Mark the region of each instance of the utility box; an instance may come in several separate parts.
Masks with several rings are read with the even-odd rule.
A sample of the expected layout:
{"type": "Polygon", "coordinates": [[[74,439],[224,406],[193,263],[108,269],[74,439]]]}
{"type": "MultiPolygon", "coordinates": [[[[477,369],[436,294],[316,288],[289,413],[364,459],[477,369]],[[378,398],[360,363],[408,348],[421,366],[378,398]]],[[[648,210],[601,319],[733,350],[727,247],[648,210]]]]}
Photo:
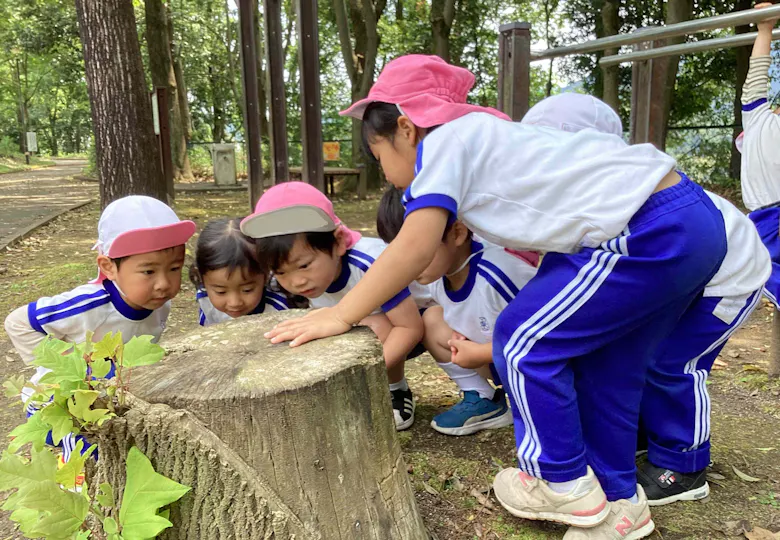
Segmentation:
{"type": "Polygon", "coordinates": [[[211,150],[215,183],[218,186],[232,186],[237,184],[237,179],[235,159],[235,146],[232,144],[211,144],[211,150]]]}

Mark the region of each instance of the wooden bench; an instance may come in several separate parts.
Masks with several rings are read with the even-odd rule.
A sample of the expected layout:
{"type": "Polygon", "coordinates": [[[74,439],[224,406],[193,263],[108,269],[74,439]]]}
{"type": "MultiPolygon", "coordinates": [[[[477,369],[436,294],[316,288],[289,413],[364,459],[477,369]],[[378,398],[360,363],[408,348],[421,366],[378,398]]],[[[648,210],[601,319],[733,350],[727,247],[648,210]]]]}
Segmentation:
{"type": "MultiPolygon", "coordinates": [[[[357,168],[324,167],[324,171],[326,194],[332,197],[335,193],[334,186],[334,181],[336,177],[360,176],[361,170],[357,168]]],[[[302,167],[290,167],[289,170],[291,179],[302,180],[302,167]]]]}

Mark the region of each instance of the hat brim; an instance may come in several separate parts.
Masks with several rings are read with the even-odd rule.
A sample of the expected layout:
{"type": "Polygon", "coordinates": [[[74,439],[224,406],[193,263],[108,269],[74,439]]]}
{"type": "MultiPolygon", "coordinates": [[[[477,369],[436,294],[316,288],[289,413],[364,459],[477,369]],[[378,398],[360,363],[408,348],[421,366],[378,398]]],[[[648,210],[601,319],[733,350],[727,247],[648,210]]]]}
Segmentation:
{"type": "Polygon", "coordinates": [[[339,225],[323,210],[317,207],[308,205],[294,205],[266,212],[250,215],[243,220],[240,226],[242,233],[253,238],[263,238],[310,232],[333,232],[339,225]]]}
{"type": "Polygon", "coordinates": [[[195,234],[196,226],[194,222],[185,220],[163,226],[131,230],[121,234],[112,242],[106,255],[113,259],[168,249],[185,244],[195,234]]]}

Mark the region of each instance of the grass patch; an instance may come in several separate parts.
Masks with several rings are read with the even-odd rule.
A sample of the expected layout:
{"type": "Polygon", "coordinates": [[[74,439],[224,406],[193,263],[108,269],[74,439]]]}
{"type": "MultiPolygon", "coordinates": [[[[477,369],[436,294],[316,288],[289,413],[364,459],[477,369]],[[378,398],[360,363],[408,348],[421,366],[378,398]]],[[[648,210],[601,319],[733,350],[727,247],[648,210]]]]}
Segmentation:
{"type": "Polygon", "coordinates": [[[0,174],[30,170],[55,165],[53,161],[41,158],[35,156],[31,157],[30,164],[27,165],[23,156],[19,155],[15,155],[10,157],[6,156],[0,156],[0,174]]]}

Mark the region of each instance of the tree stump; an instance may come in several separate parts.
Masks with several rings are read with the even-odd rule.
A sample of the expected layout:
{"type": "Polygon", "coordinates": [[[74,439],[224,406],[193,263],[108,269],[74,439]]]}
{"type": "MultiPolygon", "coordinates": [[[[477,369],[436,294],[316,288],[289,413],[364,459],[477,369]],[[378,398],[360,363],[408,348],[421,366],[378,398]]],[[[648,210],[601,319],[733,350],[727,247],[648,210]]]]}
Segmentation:
{"type": "Polygon", "coordinates": [[[371,332],[364,328],[297,348],[271,344],[262,335],[275,324],[299,311],[245,318],[193,332],[166,346],[169,355],[159,364],[135,370],[129,383],[133,393],[130,412],[107,423],[99,438],[100,457],[93,485],[103,480],[113,483],[119,502],[124,484],[124,457],[133,443],[150,458],[157,471],[193,489],[171,509],[172,526],[160,538],[194,539],[377,539],[420,540],[429,538],[417,509],[396,435],[381,347],[371,332]]]}

